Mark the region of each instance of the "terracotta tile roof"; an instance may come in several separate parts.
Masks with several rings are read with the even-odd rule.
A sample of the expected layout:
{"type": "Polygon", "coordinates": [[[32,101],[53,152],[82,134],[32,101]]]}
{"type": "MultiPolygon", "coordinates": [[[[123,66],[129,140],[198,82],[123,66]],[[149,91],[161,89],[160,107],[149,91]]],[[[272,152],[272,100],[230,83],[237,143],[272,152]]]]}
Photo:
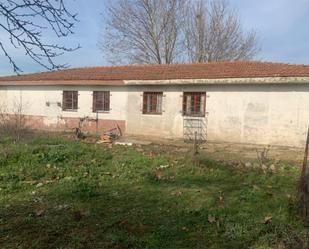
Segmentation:
{"type": "Polygon", "coordinates": [[[135,65],[107,67],[94,67],[70,69],[58,71],[28,74],[17,76],[10,76],[0,77],[0,85],[9,84],[29,84],[38,83],[46,85],[63,84],[72,84],[85,85],[89,84],[108,85],[122,85],[124,80],[160,80],[183,79],[214,79],[237,78],[249,78],[272,77],[309,77],[309,66],[303,65],[297,65],[265,62],[243,61],[237,61],[235,62],[218,62],[195,64],[152,65],[135,65]]]}

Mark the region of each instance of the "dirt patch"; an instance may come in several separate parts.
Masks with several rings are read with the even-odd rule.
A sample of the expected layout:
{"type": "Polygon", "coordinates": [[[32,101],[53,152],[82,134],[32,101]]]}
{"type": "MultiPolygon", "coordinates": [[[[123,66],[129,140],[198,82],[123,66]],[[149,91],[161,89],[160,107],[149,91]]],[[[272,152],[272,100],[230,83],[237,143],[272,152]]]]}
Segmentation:
{"type": "MultiPolygon", "coordinates": [[[[203,152],[207,153],[212,157],[216,159],[235,160],[235,159],[244,160],[249,159],[247,160],[257,159],[257,154],[263,151],[266,146],[264,145],[242,144],[228,143],[208,142],[201,146],[203,152]]],[[[301,163],[303,159],[303,151],[301,148],[278,146],[270,146],[268,155],[269,159],[278,160],[289,161],[294,162],[301,163]]]]}
{"type": "MultiPolygon", "coordinates": [[[[230,160],[257,160],[257,153],[262,152],[268,145],[243,144],[235,143],[230,143],[209,141],[200,145],[200,152],[206,154],[210,157],[214,159],[229,161],[230,160]]],[[[161,139],[149,137],[141,136],[135,136],[133,137],[126,137],[121,139],[124,141],[128,141],[133,142],[133,145],[143,146],[143,150],[148,151],[156,155],[164,152],[177,153],[188,153],[193,150],[193,144],[187,143],[181,140],[161,139]]],[[[287,161],[297,163],[301,163],[303,159],[303,149],[301,148],[282,146],[270,146],[268,155],[269,159],[287,161]]]]}

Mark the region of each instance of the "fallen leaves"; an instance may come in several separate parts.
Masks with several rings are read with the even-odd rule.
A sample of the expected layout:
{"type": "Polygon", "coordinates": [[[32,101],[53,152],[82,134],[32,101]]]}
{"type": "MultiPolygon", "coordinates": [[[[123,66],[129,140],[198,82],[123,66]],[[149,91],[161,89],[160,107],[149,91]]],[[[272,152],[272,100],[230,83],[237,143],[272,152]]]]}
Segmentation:
{"type": "Polygon", "coordinates": [[[219,202],[222,206],[224,203],[224,197],[223,196],[219,196],[218,200],[219,198],[219,202]]]}
{"type": "Polygon", "coordinates": [[[184,193],[181,191],[174,191],[170,193],[172,194],[171,195],[178,197],[182,195],[184,193]]]}
{"type": "Polygon", "coordinates": [[[208,216],[208,222],[211,224],[215,223],[217,221],[216,217],[210,214],[208,216]]]}
{"type": "Polygon", "coordinates": [[[185,226],[183,226],[182,229],[183,231],[188,232],[189,232],[189,229],[185,226]]]}
{"type": "Polygon", "coordinates": [[[267,216],[266,216],[263,221],[263,224],[267,224],[271,223],[273,218],[272,217],[271,215],[267,216]]]}
{"type": "Polygon", "coordinates": [[[43,208],[39,208],[35,210],[35,215],[39,217],[43,215],[45,211],[45,209],[43,208]]]}
{"type": "Polygon", "coordinates": [[[174,180],[175,182],[175,176],[165,176],[163,172],[162,173],[161,169],[156,169],[154,173],[154,177],[156,181],[164,181],[164,180],[173,182],[174,180]]]}

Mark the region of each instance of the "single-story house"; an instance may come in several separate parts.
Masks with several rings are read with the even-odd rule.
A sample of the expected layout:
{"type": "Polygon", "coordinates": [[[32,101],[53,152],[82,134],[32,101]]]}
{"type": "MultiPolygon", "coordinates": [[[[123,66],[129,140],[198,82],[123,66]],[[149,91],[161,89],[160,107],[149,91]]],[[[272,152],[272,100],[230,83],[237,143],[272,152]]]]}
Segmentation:
{"type": "Polygon", "coordinates": [[[18,109],[29,121],[32,127],[40,129],[70,129],[81,126],[83,130],[102,133],[116,127],[124,134],[152,136],[165,138],[190,139],[197,134],[199,139],[240,143],[268,144],[275,145],[303,146],[309,122],[309,66],[262,62],[240,62],[219,62],[196,64],[154,65],[140,65],[82,68],[22,75],[0,77],[0,110],[13,115],[18,109]]]}

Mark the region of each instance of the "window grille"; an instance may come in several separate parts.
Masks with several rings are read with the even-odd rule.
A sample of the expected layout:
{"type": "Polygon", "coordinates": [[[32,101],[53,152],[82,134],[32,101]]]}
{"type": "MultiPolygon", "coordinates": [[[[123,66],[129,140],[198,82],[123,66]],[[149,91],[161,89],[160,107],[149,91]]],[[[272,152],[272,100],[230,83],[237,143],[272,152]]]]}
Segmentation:
{"type": "Polygon", "coordinates": [[[63,91],[63,100],[62,109],[65,111],[76,111],[78,108],[78,91],[63,91]]]}
{"type": "Polygon", "coordinates": [[[143,114],[162,114],[162,102],[163,92],[144,92],[143,95],[143,114]]]}
{"type": "Polygon", "coordinates": [[[94,91],[93,94],[93,112],[106,112],[110,111],[110,92],[108,91],[94,91]]]}
{"type": "Polygon", "coordinates": [[[206,97],[206,93],[204,92],[185,92],[183,96],[183,115],[185,116],[204,117],[205,115],[206,97]]]}

